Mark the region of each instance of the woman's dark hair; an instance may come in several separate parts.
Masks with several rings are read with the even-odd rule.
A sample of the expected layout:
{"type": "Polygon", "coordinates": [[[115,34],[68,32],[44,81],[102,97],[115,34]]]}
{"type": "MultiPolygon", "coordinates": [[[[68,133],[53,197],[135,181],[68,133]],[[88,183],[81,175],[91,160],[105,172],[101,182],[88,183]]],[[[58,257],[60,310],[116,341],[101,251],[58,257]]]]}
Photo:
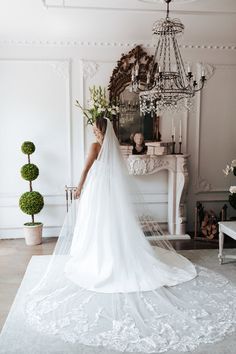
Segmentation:
{"type": "Polygon", "coordinates": [[[102,116],[98,117],[97,117],[95,121],[96,127],[100,130],[103,135],[105,135],[107,126],[107,119],[102,116]]]}

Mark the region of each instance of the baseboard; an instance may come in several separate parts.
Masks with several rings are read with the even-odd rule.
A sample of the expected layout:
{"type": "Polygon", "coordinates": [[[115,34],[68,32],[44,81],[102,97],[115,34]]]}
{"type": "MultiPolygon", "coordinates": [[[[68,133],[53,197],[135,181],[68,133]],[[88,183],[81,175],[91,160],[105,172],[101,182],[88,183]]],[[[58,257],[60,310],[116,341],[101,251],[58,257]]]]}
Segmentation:
{"type": "MultiPolygon", "coordinates": [[[[24,238],[23,231],[23,227],[18,227],[20,228],[1,228],[0,231],[0,239],[17,239],[24,238]]],[[[166,234],[163,236],[146,236],[148,239],[153,240],[161,240],[165,239],[172,240],[186,240],[191,239],[190,235],[186,234],[182,235],[172,235],[166,234]]],[[[43,231],[43,237],[57,237],[59,234],[61,230],[61,226],[44,226],[43,231]]]]}
{"type": "MultiPolygon", "coordinates": [[[[0,239],[19,239],[24,238],[23,231],[23,227],[7,227],[5,228],[0,228],[0,239]]],[[[43,237],[55,237],[59,235],[61,228],[61,226],[44,226],[43,229],[43,237]]]]}
{"type": "Polygon", "coordinates": [[[190,235],[186,234],[182,235],[171,235],[166,234],[163,236],[146,236],[148,239],[153,240],[166,240],[164,239],[171,240],[187,240],[191,239],[190,235]]]}

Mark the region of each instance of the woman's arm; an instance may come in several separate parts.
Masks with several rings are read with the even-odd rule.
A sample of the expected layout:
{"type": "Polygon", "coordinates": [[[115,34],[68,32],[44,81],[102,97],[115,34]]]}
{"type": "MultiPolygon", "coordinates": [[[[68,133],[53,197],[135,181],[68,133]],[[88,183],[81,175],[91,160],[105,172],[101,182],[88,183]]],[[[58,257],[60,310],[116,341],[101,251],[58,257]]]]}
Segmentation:
{"type": "Polygon", "coordinates": [[[85,181],[88,173],[93,163],[97,157],[99,152],[98,143],[93,143],[90,148],[88,156],[83,170],[81,176],[78,186],[76,189],[74,196],[76,199],[79,198],[80,195],[85,181]]]}

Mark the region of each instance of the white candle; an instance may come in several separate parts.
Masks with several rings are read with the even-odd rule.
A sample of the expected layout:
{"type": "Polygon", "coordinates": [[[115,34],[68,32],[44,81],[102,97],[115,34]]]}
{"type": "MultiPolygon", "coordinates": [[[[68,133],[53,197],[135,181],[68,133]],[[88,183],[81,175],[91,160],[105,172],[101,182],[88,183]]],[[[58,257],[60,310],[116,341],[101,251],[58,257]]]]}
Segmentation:
{"type": "Polygon", "coordinates": [[[173,139],[175,142],[175,128],[174,126],[173,135],[174,139],[173,139]]]}
{"type": "Polygon", "coordinates": [[[187,71],[189,74],[191,71],[191,67],[189,63],[188,62],[187,71]]]}
{"type": "Polygon", "coordinates": [[[182,139],[182,121],[180,118],[179,129],[179,140],[181,143],[182,139]]]}
{"type": "Polygon", "coordinates": [[[172,117],[172,125],[171,134],[174,135],[174,121],[172,117]]]}

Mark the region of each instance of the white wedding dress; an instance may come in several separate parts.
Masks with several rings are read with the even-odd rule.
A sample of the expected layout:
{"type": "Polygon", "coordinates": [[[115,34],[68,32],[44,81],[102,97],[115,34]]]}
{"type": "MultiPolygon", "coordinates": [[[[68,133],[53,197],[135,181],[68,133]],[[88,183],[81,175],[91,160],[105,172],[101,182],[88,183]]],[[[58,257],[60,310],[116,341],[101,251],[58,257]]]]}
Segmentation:
{"type": "MultiPolygon", "coordinates": [[[[157,243],[157,247],[152,247],[145,237],[137,217],[132,201],[132,185],[127,184],[129,177],[127,173],[112,126],[108,119],[104,141],[98,157],[90,170],[85,186],[78,204],[74,203],[62,229],[55,252],[46,273],[39,284],[28,295],[25,306],[26,320],[31,329],[41,333],[41,340],[52,337],[59,338],[70,345],[71,350],[82,344],[96,346],[102,346],[107,350],[113,350],[133,352],[160,353],[170,351],[191,351],[201,344],[216,342],[235,330],[236,322],[236,288],[225,278],[207,269],[195,266],[186,258],[176,253],[167,241],[157,243]],[[73,218],[76,214],[74,226],[73,218]]],[[[146,224],[150,232],[155,231],[149,219],[146,224]]]]}

